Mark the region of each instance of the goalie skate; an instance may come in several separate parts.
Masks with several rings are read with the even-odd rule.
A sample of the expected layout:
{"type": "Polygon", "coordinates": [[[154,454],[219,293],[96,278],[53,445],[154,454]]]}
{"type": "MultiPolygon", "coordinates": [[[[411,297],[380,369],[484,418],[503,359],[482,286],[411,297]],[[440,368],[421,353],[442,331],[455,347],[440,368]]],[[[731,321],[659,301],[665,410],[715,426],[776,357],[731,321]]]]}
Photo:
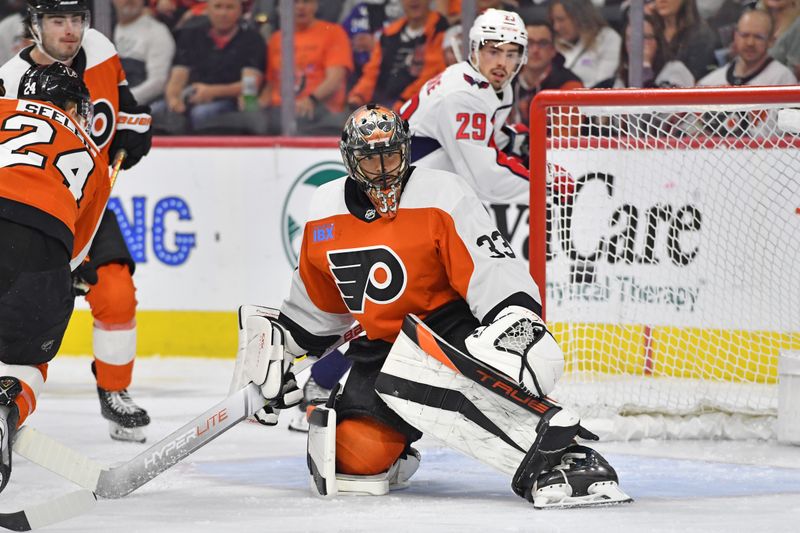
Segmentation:
{"type": "Polygon", "coordinates": [[[115,440],[144,443],[146,439],[143,428],[150,424],[150,418],[146,411],[137,405],[130,397],[127,390],[117,391],[107,391],[98,387],[98,392],[101,408],[101,415],[109,421],[109,433],[111,438],[115,440]]]}
{"type": "Polygon", "coordinates": [[[536,509],[546,509],[596,506],[632,502],[632,498],[619,488],[617,474],[607,461],[597,452],[585,446],[574,445],[566,450],[559,465],[540,475],[531,492],[533,504],[536,509]]]}

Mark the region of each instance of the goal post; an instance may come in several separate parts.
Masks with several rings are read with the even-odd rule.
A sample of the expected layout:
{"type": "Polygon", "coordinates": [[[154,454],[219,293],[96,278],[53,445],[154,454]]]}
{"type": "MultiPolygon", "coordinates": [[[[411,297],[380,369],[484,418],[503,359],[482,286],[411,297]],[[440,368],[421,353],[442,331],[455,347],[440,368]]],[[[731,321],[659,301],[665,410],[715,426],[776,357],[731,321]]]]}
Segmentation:
{"type": "Polygon", "coordinates": [[[777,372],[780,353],[800,350],[800,109],[800,86],[671,89],[542,91],[531,104],[530,269],[542,292],[545,316],[566,355],[566,373],[552,397],[575,408],[601,431],[620,437],[772,437],[778,402],[777,372]]]}

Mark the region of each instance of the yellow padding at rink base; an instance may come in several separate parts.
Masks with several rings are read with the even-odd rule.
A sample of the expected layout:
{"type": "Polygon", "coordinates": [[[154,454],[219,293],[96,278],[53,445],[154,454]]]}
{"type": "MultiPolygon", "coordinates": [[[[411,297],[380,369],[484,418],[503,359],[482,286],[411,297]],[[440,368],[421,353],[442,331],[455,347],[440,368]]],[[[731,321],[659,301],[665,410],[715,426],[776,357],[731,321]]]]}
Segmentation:
{"type": "Polygon", "coordinates": [[[566,355],[566,372],[595,372],[611,374],[643,375],[647,374],[657,377],[701,378],[724,381],[770,384],[777,384],[777,362],[781,350],[800,350],[800,333],[790,333],[702,328],[654,327],[647,328],[642,325],[620,325],[589,323],[554,323],[547,324],[566,355]],[[649,359],[649,372],[644,372],[646,359],[649,359]]]}
{"type": "MultiPolygon", "coordinates": [[[[614,374],[642,375],[646,357],[650,359],[651,373],[654,377],[713,378],[721,381],[768,383],[777,383],[777,360],[781,350],[800,350],[800,333],[791,334],[766,331],[753,331],[698,328],[658,327],[646,328],[642,325],[617,325],[590,323],[554,323],[548,325],[565,353],[568,373],[586,371],[614,374]]],[[[235,358],[238,339],[237,312],[187,311],[137,311],[137,356],[159,355],[222,358],[235,358]]],[[[88,309],[74,312],[59,354],[67,355],[92,354],[92,318],[88,309]]]]}
{"type": "MultiPolygon", "coordinates": [[[[137,311],[137,356],[161,355],[224,358],[235,358],[238,341],[237,312],[187,311],[137,311]]],[[[58,355],[84,355],[92,353],[92,316],[89,310],[77,310],[73,314],[60,350],[58,355]]]]}

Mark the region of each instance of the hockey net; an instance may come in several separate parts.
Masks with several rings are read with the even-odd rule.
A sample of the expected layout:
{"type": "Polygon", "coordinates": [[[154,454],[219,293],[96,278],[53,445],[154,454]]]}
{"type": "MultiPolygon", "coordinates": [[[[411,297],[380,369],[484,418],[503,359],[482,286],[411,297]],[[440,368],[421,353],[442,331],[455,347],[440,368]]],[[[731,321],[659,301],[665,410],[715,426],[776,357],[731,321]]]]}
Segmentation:
{"type": "Polygon", "coordinates": [[[778,401],[777,364],[781,350],[800,350],[800,108],[800,87],[546,92],[537,97],[531,108],[531,271],[544,292],[546,319],[566,355],[566,373],[552,397],[578,410],[589,428],[614,438],[772,438],[778,401]]]}

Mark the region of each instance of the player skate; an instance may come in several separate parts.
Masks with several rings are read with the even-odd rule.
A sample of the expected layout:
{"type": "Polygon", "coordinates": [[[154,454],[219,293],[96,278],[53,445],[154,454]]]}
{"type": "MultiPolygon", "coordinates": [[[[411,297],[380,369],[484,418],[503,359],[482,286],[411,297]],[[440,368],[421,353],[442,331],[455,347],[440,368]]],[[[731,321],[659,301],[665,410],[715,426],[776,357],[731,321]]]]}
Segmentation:
{"type": "Polygon", "coordinates": [[[16,431],[19,418],[19,412],[14,400],[22,389],[19,379],[12,377],[5,376],[0,378],[0,491],[1,493],[7,484],[11,474],[12,464],[11,444],[16,431]]]}
{"type": "Polygon", "coordinates": [[[102,416],[109,421],[109,429],[110,437],[115,440],[144,443],[146,439],[143,428],[150,424],[150,418],[147,412],[136,404],[130,397],[126,388],[120,391],[107,391],[98,387],[97,389],[100,402],[102,416]]]}

